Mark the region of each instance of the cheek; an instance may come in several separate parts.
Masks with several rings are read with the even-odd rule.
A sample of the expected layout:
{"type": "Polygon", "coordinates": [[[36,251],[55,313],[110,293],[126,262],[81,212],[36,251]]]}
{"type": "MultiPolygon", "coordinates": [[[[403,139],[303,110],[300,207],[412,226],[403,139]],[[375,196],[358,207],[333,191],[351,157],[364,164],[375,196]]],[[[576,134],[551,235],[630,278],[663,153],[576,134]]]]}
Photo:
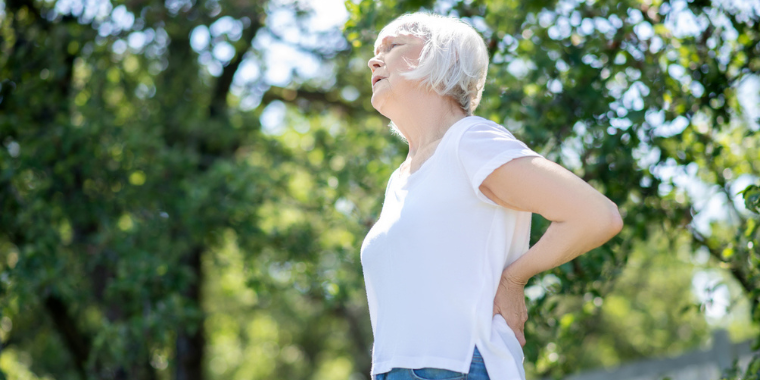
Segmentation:
{"type": "Polygon", "coordinates": [[[388,68],[389,67],[388,73],[393,82],[400,85],[400,82],[407,82],[408,80],[402,74],[406,72],[411,71],[412,67],[408,64],[402,58],[389,62],[388,68]]]}
{"type": "Polygon", "coordinates": [[[405,72],[413,70],[418,62],[421,50],[421,48],[412,48],[410,47],[402,51],[399,51],[399,54],[393,57],[392,62],[389,62],[389,68],[392,64],[393,72],[398,73],[405,72]]]}
{"type": "Polygon", "coordinates": [[[405,56],[398,57],[396,61],[394,62],[397,68],[398,68],[397,72],[403,72],[412,70],[414,61],[409,58],[409,55],[403,55],[405,56]]]}

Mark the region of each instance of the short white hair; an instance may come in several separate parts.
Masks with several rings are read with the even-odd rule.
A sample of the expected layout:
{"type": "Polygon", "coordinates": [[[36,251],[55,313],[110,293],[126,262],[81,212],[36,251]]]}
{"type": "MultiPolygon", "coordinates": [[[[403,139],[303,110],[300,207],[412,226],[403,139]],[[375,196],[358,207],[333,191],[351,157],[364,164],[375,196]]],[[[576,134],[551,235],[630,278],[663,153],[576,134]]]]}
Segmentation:
{"type": "Polygon", "coordinates": [[[401,75],[411,80],[421,80],[423,85],[443,96],[450,96],[456,100],[467,116],[471,116],[480,102],[486,78],[489,60],[485,42],[478,32],[471,26],[459,19],[425,12],[419,12],[401,15],[381,30],[375,43],[375,52],[385,36],[404,34],[412,35],[425,40],[419,61],[413,69],[401,75]]]}

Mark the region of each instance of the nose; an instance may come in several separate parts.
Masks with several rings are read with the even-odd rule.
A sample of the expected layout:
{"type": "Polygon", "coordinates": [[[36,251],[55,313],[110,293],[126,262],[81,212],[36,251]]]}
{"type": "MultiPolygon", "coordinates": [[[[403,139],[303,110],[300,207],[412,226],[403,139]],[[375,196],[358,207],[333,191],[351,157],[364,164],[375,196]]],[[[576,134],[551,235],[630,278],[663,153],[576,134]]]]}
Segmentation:
{"type": "Polygon", "coordinates": [[[373,72],[378,68],[382,66],[383,64],[384,63],[380,60],[375,56],[376,57],[372,57],[368,62],[368,66],[371,70],[373,72]]]}

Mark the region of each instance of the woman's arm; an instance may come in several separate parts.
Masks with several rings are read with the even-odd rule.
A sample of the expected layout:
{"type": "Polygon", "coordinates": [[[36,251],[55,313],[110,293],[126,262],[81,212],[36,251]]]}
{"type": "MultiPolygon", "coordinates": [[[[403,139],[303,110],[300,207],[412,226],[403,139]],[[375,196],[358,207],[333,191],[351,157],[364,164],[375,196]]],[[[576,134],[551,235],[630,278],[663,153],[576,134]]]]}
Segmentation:
{"type": "Polygon", "coordinates": [[[498,204],[504,207],[536,213],[553,222],[539,241],[523,256],[507,268],[504,272],[511,280],[525,284],[532,276],[565,263],[588,251],[601,245],[621,231],[623,224],[616,205],[581,179],[560,165],[540,157],[524,157],[513,160],[497,169],[484,180],[480,188],[485,195],[498,204]]]}
{"type": "Polygon", "coordinates": [[[523,288],[529,279],[535,275],[563,264],[592,249],[603,244],[622,230],[623,223],[616,205],[588,184],[563,167],[541,157],[523,157],[511,161],[498,168],[485,179],[479,188],[484,195],[503,207],[540,214],[552,223],[539,241],[522,256],[503,271],[493,313],[501,313],[524,346],[523,324],[527,318],[524,302],[523,288]]]}

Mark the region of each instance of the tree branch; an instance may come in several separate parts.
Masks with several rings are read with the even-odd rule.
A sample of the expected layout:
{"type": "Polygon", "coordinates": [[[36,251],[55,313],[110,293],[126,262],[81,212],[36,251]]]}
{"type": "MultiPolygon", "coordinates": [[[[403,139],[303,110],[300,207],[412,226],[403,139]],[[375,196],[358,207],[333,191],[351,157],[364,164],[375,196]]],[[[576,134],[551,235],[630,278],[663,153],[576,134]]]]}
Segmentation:
{"type": "MultiPolygon", "coordinates": [[[[194,331],[188,331],[187,326],[179,326],[177,333],[175,352],[175,357],[176,363],[174,380],[203,380],[204,374],[202,365],[205,353],[205,337],[203,325],[203,317],[198,322],[194,331]]],[[[195,277],[183,295],[195,305],[200,308],[202,304],[201,299],[201,285],[203,281],[203,276],[201,260],[201,256],[203,250],[201,246],[196,246],[190,251],[189,255],[184,258],[185,264],[189,266],[195,277]]]]}
{"type": "Polygon", "coordinates": [[[53,320],[56,329],[62,337],[72,356],[75,365],[80,374],[83,379],[87,378],[85,369],[91,346],[90,339],[81,332],[77,326],[74,320],[70,315],[67,307],[61,299],[53,295],[48,295],[44,300],[44,305],[53,320]]]}
{"type": "Polygon", "coordinates": [[[283,44],[288,45],[298,50],[315,56],[320,59],[325,60],[332,58],[336,54],[338,54],[342,52],[346,52],[346,50],[336,50],[332,52],[333,54],[323,52],[318,50],[319,48],[315,47],[311,47],[289,41],[282,36],[277,33],[273,30],[270,29],[266,32],[275,40],[283,44]]]}
{"type": "Polygon", "coordinates": [[[227,107],[227,96],[235,74],[243,60],[246,52],[249,50],[258,30],[263,26],[258,17],[252,17],[250,27],[244,30],[242,38],[243,42],[239,49],[236,52],[236,56],[224,69],[216,84],[209,109],[209,114],[212,118],[221,114],[227,107]]]}
{"type": "Polygon", "coordinates": [[[290,89],[273,86],[263,95],[261,104],[267,104],[273,101],[278,100],[285,102],[291,103],[299,99],[303,99],[308,101],[325,103],[333,107],[335,107],[348,114],[353,113],[357,107],[352,106],[339,100],[339,96],[333,92],[312,91],[301,89],[290,89]]]}
{"type": "MultiPolygon", "coordinates": [[[[714,247],[710,244],[709,239],[693,228],[694,227],[689,226],[693,241],[705,247],[711,255],[719,261],[730,265],[729,270],[747,293],[750,295],[755,288],[751,283],[747,275],[740,270],[737,266],[726,262],[726,261],[722,256],[722,250],[718,247],[714,247]]],[[[752,300],[755,305],[758,301],[756,300],[752,300]]]]}

